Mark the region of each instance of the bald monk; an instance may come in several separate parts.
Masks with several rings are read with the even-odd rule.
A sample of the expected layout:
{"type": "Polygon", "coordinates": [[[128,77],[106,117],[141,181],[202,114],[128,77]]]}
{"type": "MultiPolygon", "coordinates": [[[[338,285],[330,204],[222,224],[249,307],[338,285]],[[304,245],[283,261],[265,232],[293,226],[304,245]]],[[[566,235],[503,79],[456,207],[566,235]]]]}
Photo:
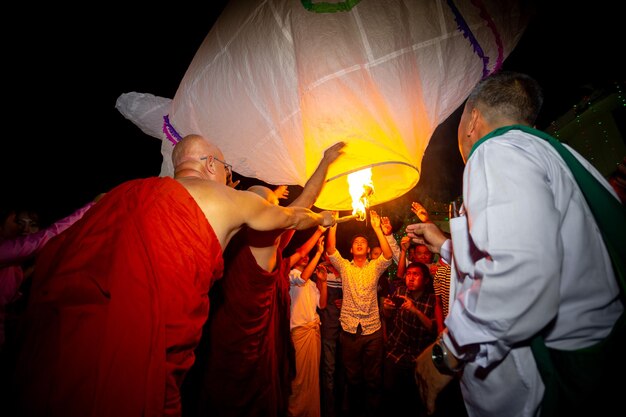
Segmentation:
{"type": "Polygon", "coordinates": [[[181,140],[173,151],[174,178],[159,177],[127,181],[111,190],[77,223],[49,243],[40,255],[21,334],[22,348],[16,366],[15,382],[17,414],[21,416],[71,417],[102,416],[128,417],[181,416],[180,386],[194,360],[194,352],[209,311],[208,290],[223,271],[222,252],[233,235],[245,225],[263,231],[277,229],[304,229],[320,225],[327,226],[334,222],[331,212],[316,213],[304,208],[276,206],[252,192],[234,190],[226,185],[229,169],[220,150],[199,135],[190,135],[181,140]]]}
{"type": "MultiPolygon", "coordinates": [[[[225,255],[226,267],[224,277],[211,293],[212,306],[207,335],[201,345],[198,365],[204,370],[204,382],[198,396],[199,415],[213,415],[222,417],[247,416],[272,417],[286,415],[291,382],[295,369],[295,361],[290,332],[289,270],[313,248],[324,231],[320,226],[305,243],[292,254],[283,256],[283,252],[292,238],[294,231],[277,230],[264,232],[244,227],[233,240],[225,255]]],[[[312,207],[323,187],[329,167],[343,152],[345,143],[339,142],[327,149],[315,171],[307,181],[300,195],[288,207],[312,207]]],[[[264,186],[252,186],[248,190],[259,195],[272,204],[278,205],[280,190],[275,192],[264,186]]]]}

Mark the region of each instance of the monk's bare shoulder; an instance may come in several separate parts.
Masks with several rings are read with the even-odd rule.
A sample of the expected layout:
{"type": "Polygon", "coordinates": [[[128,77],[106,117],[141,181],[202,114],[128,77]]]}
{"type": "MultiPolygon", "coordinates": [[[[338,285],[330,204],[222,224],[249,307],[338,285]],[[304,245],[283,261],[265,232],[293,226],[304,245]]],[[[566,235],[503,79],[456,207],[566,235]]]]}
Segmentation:
{"type": "Polygon", "coordinates": [[[249,214],[250,207],[262,199],[251,192],[237,190],[217,182],[198,178],[189,177],[176,179],[187,189],[205,215],[205,216],[224,247],[233,235],[241,228],[249,214]]]}

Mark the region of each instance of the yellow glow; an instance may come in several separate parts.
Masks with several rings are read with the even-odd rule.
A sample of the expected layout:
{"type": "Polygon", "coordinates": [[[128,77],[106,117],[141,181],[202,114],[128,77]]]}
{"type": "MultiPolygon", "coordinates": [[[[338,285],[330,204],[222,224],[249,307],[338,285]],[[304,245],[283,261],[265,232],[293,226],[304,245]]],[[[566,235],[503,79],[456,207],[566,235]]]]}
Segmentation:
{"type": "MultiPolygon", "coordinates": [[[[319,209],[349,212],[353,209],[346,175],[369,167],[376,190],[369,203],[372,208],[408,193],[419,182],[423,156],[434,130],[461,105],[486,69],[468,41],[460,34],[451,9],[434,5],[441,2],[415,1],[393,2],[360,1],[357,7],[338,13],[309,13],[297,2],[248,2],[239,0],[225,10],[194,56],[170,104],[161,97],[129,98],[123,105],[144,131],[151,130],[163,141],[162,175],[174,175],[170,156],[172,145],[162,132],[162,116],[169,111],[169,121],[181,135],[199,133],[220,148],[225,159],[238,174],[268,183],[304,186],[320,164],[325,151],[339,140],[347,143],[342,156],[329,167],[325,184],[314,204],[319,209]],[[384,18],[379,11],[385,3],[384,18]]],[[[490,30],[483,30],[479,36],[485,56],[505,59],[518,42],[531,16],[526,2],[519,0],[482,0],[490,16],[490,30]]],[[[482,27],[485,18],[468,6],[464,17],[470,27],[482,27]]]]}
{"type": "Polygon", "coordinates": [[[366,209],[369,208],[370,203],[370,199],[374,192],[374,188],[372,180],[372,171],[370,167],[362,170],[351,173],[347,175],[347,179],[349,187],[349,192],[352,199],[352,206],[353,210],[351,214],[359,216],[357,220],[362,221],[366,220],[366,209]]]}
{"type": "MultiPolygon", "coordinates": [[[[329,166],[326,182],[315,204],[317,208],[326,210],[353,211],[353,199],[350,194],[349,183],[346,177],[352,173],[368,169],[371,173],[371,183],[375,185],[375,193],[369,197],[369,207],[381,204],[396,198],[406,193],[416,185],[419,179],[419,168],[423,152],[420,146],[421,141],[408,142],[404,143],[396,136],[380,136],[367,140],[350,137],[336,137],[331,139],[331,144],[343,139],[348,144],[344,149],[345,153],[329,166]]],[[[319,158],[312,157],[323,153],[323,149],[316,148],[316,141],[305,144],[307,157],[311,155],[306,161],[307,171],[313,172],[319,163],[319,158]]]]}

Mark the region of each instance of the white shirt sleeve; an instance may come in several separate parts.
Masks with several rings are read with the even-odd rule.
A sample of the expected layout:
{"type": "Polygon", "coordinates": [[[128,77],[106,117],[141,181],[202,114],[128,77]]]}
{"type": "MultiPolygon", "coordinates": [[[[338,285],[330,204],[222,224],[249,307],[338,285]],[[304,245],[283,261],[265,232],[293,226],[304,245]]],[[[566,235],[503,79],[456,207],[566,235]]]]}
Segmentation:
{"type": "Polygon", "coordinates": [[[388,242],[392,252],[392,256],[393,260],[396,264],[398,264],[401,251],[401,249],[392,233],[391,235],[385,235],[385,237],[388,242]]]}
{"type": "Polygon", "coordinates": [[[472,245],[473,273],[465,278],[457,292],[450,314],[446,322],[458,345],[481,344],[476,361],[484,366],[502,359],[515,343],[528,339],[555,317],[559,302],[559,275],[563,252],[558,230],[560,219],[545,173],[532,157],[505,143],[483,143],[469,160],[464,173],[464,192],[470,238],[472,245]]]}
{"type": "Polygon", "coordinates": [[[451,265],[452,253],[452,243],[451,239],[447,239],[442,245],[440,249],[440,256],[445,263],[449,265],[451,265]]]}

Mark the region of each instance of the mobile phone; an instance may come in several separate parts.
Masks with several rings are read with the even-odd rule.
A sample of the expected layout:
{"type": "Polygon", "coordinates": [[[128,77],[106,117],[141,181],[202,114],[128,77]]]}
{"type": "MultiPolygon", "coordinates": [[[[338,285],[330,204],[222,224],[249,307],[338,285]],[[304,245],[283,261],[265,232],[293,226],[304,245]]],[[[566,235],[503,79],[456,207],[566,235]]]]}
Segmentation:
{"type": "Polygon", "coordinates": [[[400,308],[405,301],[406,300],[402,297],[398,296],[394,296],[391,298],[394,303],[395,303],[396,308],[400,308]]]}

